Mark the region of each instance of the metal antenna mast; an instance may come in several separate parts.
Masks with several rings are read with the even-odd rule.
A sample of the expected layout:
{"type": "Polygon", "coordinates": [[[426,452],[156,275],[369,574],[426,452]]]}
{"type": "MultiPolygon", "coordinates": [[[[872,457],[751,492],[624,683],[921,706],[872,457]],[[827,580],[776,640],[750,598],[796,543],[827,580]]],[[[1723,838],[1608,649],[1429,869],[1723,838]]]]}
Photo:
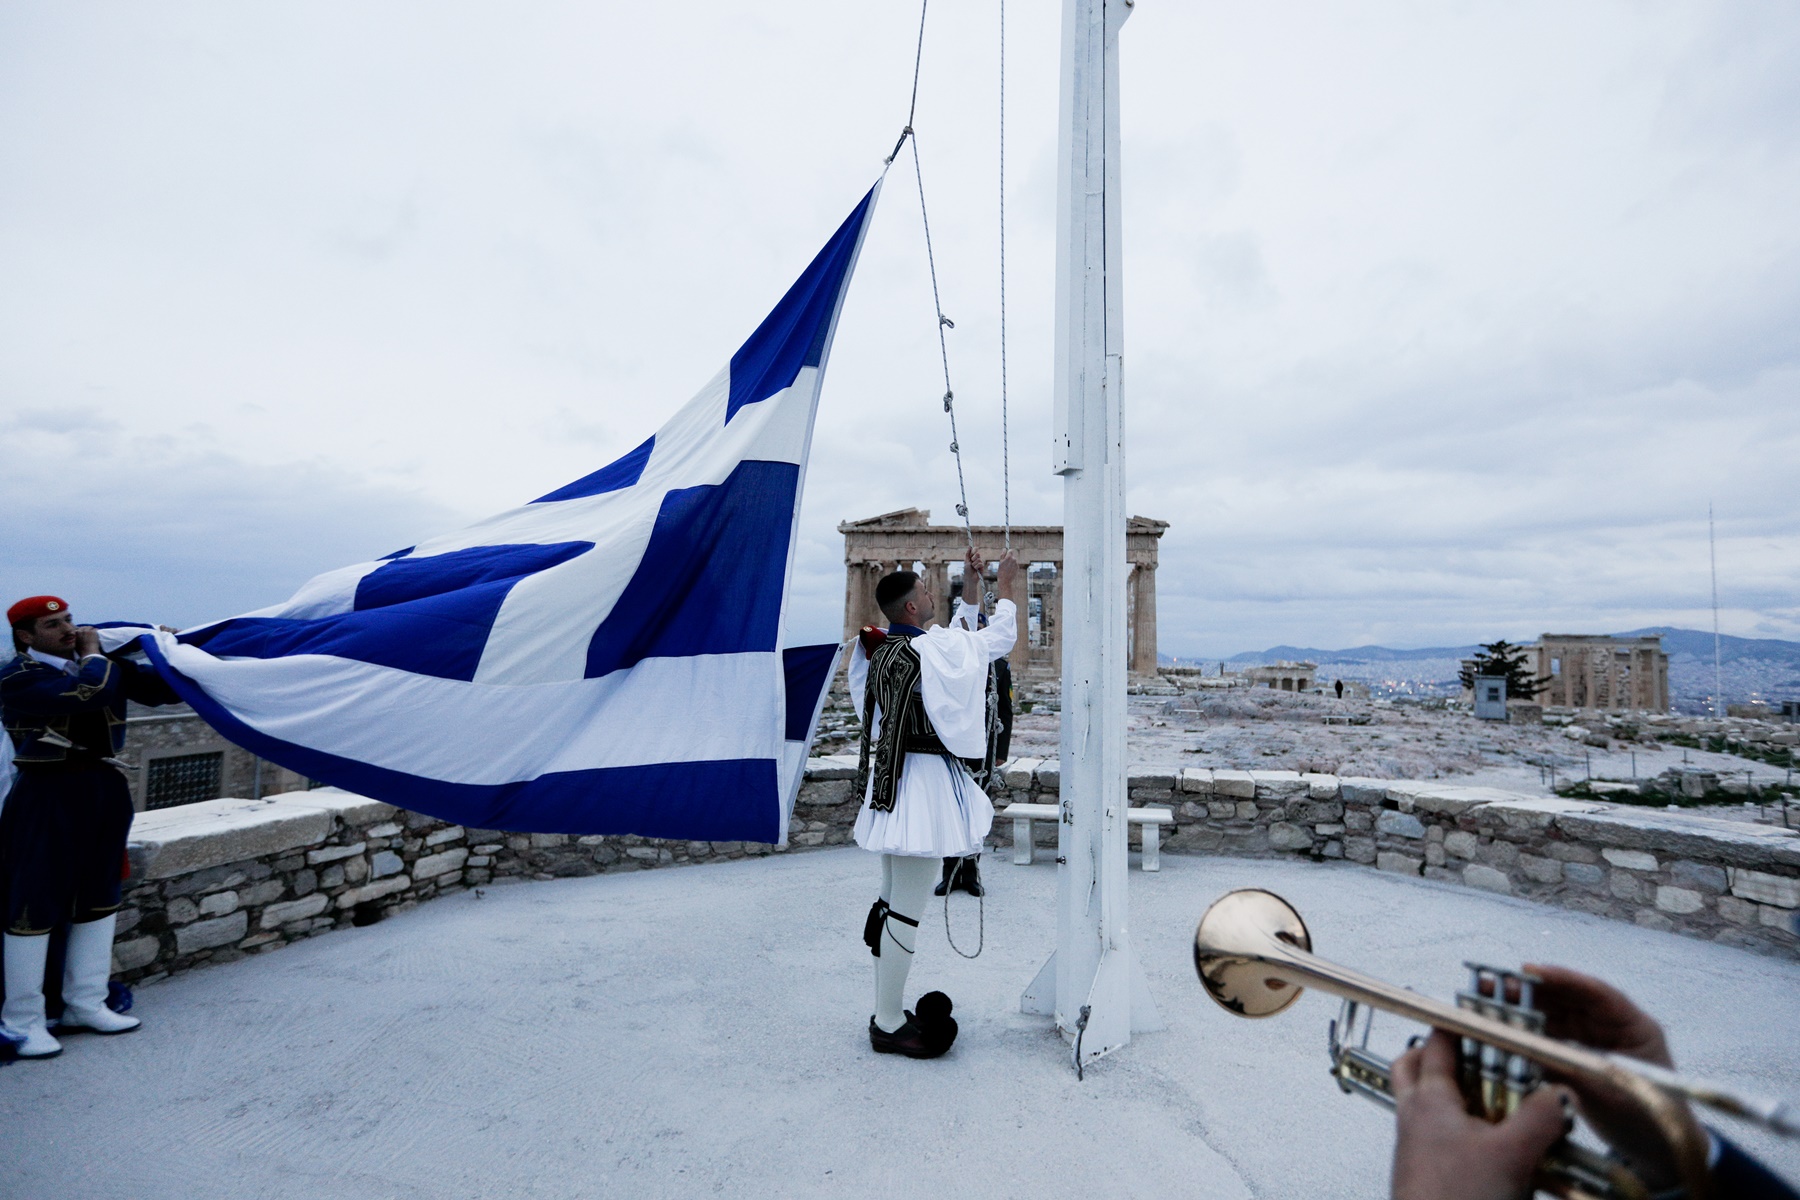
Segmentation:
{"type": "Polygon", "coordinates": [[[1715,718],[1722,719],[1725,715],[1725,707],[1722,689],[1722,677],[1716,559],[1716,537],[1714,527],[1713,504],[1709,501],[1708,519],[1709,523],[1709,559],[1710,563],[1715,652],[1715,678],[1714,711],[1715,718]]]}
{"type": "Polygon", "coordinates": [[[1054,1016],[1065,1034],[1075,1041],[1076,1068],[1129,1042],[1131,1034],[1162,1027],[1129,937],[1127,877],[1126,694],[1126,532],[1123,405],[1118,36],[1133,0],[1064,0],[1060,108],[1053,469],[1065,479],[1063,629],[1071,632],[1063,654],[1057,949],[1021,998],[1023,1011],[1054,1016]]]}

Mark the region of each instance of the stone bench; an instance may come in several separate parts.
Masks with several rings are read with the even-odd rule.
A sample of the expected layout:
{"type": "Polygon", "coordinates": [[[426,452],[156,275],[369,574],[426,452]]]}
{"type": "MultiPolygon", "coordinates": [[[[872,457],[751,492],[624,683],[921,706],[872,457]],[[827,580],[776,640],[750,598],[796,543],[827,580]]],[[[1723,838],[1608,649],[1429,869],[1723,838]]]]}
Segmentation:
{"type": "MultiPolygon", "coordinates": [[[[1060,805],[1016,802],[1008,805],[1002,815],[1013,819],[1013,860],[1016,865],[1030,865],[1034,860],[1033,821],[1038,820],[1057,821],[1060,817],[1060,805]]],[[[1141,807],[1127,809],[1128,823],[1141,825],[1142,852],[1141,869],[1147,872],[1160,871],[1160,826],[1175,824],[1172,809],[1157,807],[1141,807]]]]}

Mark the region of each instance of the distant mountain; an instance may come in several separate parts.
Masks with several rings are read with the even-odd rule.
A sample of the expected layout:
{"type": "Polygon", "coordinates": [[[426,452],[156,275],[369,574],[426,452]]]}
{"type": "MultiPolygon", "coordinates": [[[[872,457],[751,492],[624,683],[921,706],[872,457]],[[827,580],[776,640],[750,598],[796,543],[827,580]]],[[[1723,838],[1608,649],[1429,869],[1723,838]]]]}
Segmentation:
{"type": "MultiPolygon", "coordinates": [[[[1474,656],[1478,649],[1475,645],[1400,649],[1371,644],[1338,650],[1278,644],[1265,650],[1236,653],[1223,661],[1240,667],[1286,660],[1308,660],[1321,665],[1321,676],[1366,682],[1377,695],[1450,695],[1457,690],[1458,661],[1474,656]]],[[[1800,642],[1721,636],[1719,680],[1727,701],[1800,699],[1800,642]]],[[[1613,635],[1623,637],[1659,635],[1670,658],[1670,694],[1676,711],[1698,712],[1711,710],[1714,679],[1712,633],[1671,627],[1654,627],[1613,635]]],[[[1183,657],[1179,662],[1205,667],[1221,660],[1183,657]]],[[[1166,654],[1160,657],[1166,663],[1176,661],[1166,654]]]]}
{"type": "MultiPolygon", "coordinates": [[[[1800,643],[1776,639],[1752,639],[1720,635],[1720,657],[1722,662],[1734,662],[1745,659],[1788,663],[1800,667],[1800,643]]],[[[1714,650],[1713,635],[1709,632],[1687,630],[1668,627],[1653,627],[1634,631],[1618,636],[1639,636],[1662,635],[1664,649],[1672,658],[1689,655],[1711,662],[1714,650]]]]}
{"type": "Polygon", "coordinates": [[[1281,645],[1259,652],[1243,652],[1224,660],[1233,663],[1258,663],[1284,660],[1324,662],[1412,661],[1450,658],[1459,659],[1473,655],[1479,647],[1473,646],[1412,649],[1399,649],[1370,645],[1340,650],[1329,650],[1281,645]]]}
{"type": "MultiPolygon", "coordinates": [[[[1474,645],[1400,650],[1374,644],[1337,650],[1281,645],[1262,651],[1241,652],[1225,660],[1232,663],[1260,663],[1287,660],[1308,660],[1316,662],[1399,662],[1470,658],[1479,648],[1474,645]]],[[[1775,639],[1751,639],[1725,635],[1720,638],[1721,661],[1730,662],[1745,660],[1791,664],[1800,668],[1800,643],[1775,639]]],[[[1712,633],[1668,627],[1652,627],[1615,635],[1623,637],[1662,635],[1664,650],[1674,658],[1694,657],[1710,661],[1714,652],[1712,633]]]]}
{"type": "MultiPolygon", "coordinates": [[[[1366,682],[1377,695],[1454,695],[1459,660],[1471,657],[1479,650],[1475,645],[1406,649],[1369,645],[1337,650],[1279,644],[1262,651],[1242,652],[1224,661],[1242,666],[1286,660],[1308,660],[1321,665],[1321,676],[1366,682]]],[[[1720,643],[1721,670],[1717,676],[1727,701],[1800,699],[1800,642],[1721,636],[1720,643]]],[[[1670,658],[1670,692],[1675,710],[1687,712],[1710,711],[1715,683],[1712,633],[1671,627],[1651,627],[1613,636],[1628,637],[1659,635],[1670,658]]],[[[1220,660],[1184,658],[1180,661],[1204,667],[1220,660]]]]}

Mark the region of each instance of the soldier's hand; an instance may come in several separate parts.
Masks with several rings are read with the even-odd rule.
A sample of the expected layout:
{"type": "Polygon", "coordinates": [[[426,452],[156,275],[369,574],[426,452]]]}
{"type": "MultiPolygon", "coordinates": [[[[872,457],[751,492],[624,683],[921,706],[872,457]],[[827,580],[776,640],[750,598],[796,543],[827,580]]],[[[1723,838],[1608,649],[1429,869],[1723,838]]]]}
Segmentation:
{"type": "Polygon", "coordinates": [[[1002,592],[1009,591],[1013,586],[1017,578],[1019,565],[1016,553],[1008,549],[999,560],[997,575],[997,584],[1002,592]]]}
{"type": "Polygon", "coordinates": [[[77,657],[83,657],[101,652],[100,641],[98,631],[92,626],[77,626],[75,630],[75,647],[77,657]]]}
{"type": "Polygon", "coordinates": [[[965,552],[964,600],[970,603],[979,603],[982,591],[985,590],[985,560],[981,554],[973,545],[965,552]],[[973,582],[974,588],[969,587],[973,582]]]}

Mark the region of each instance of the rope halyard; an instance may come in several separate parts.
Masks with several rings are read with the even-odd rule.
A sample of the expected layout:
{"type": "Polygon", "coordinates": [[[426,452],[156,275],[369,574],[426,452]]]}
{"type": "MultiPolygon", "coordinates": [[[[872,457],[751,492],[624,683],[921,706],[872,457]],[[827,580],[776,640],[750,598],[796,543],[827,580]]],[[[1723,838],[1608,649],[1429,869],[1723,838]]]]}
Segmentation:
{"type": "Polygon", "coordinates": [[[959,495],[956,511],[964,526],[968,545],[974,546],[954,403],[955,399],[948,359],[946,329],[954,329],[954,322],[943,312],[929,225],[929,220],[917,134],[914,125],[922,64],[923,42],[929,0],[921,0],[921,12],[915,52],[915,63],[907,121],[891,153],[884,162],[884,173],[907,143],[911,142],[933,301],[944,381],[943,407],[950,420],[951,434],[950,450],[955,460],[959,495]]]}
{"type": "Polygon", "coordinates": [[[921,217],[934,305],[937,315],[937,330],[944,381],[943,407],[949,417],[952,437],[949,448],[955,460],[960,500],[956,510],[964,525],[966,537],[970,546],[974,545],[954,404],[954,397],[947,352],[946,328],[953,329],[955,325],[942,310],[931,239],[916,132],[911,139],[921,210],[921,217]]]}
{"type": "Polygon", "coordinates": [[[916,113],[917,96],[922,62],[922,50],[928,0],[921,0],[921,14],[915,52],[915,64],[907,125],[909,133],[916,113]]]}
{"type": "MultiPolygon", "coordinates": [[[[919,84],[922,70],[923,41],[929,0],[922,0],[908,118],[889,155],[884,160],[884,175],[910,140],[934,307],[944,385],[942,404],[951,426],[950,450],[955,460],[959,498],[956,510],[971,549],[974,544],[955,408],[955,398],[948,358],[946,330],[955,328],[954,322],[943,311],[933,249],[919,143],[915,125],[919,84]]],[[[1006,376],[1004,109],[1004,0],[1001,0],[1000,131],[1000,303],[1003,496],[1006,548],[1010,551],[1010,476],[1006,376]]],[[[945,887],[944,917],[946,937],[954,951],[963,958],[978,958],[985,944],[985,900],[978,901],[978,941],[974,953],[964,952],[956,943],[950,927],[949,896],[953,888],[945,887]]],[[[953,762],[951,766],[954,780],[961,767],[953,762]]],[[[958,800],[962,799],[958,780],[958,800]]]]}
{"type": "Polygon", "coordinates": [[[1003,524],[1005,549],[1010,550],[1010,478],[1007,368],[1006,245],[1005,133],[1005,0],[999,0],[998,134],[999,288],[999,352],[1002,429],[1003,524]]]}
{"type": "Polygon", "coordinates": [[[915,117],[918,91],[922,62],[922,51],[926,11],[928,0],[922,0],[919,30],[915,52],[915,63],[908,117],[906,122],[891,152],[884,160],[884,168],[891,165],[909,138],[914,136],[913,121],[915,117]]]}

